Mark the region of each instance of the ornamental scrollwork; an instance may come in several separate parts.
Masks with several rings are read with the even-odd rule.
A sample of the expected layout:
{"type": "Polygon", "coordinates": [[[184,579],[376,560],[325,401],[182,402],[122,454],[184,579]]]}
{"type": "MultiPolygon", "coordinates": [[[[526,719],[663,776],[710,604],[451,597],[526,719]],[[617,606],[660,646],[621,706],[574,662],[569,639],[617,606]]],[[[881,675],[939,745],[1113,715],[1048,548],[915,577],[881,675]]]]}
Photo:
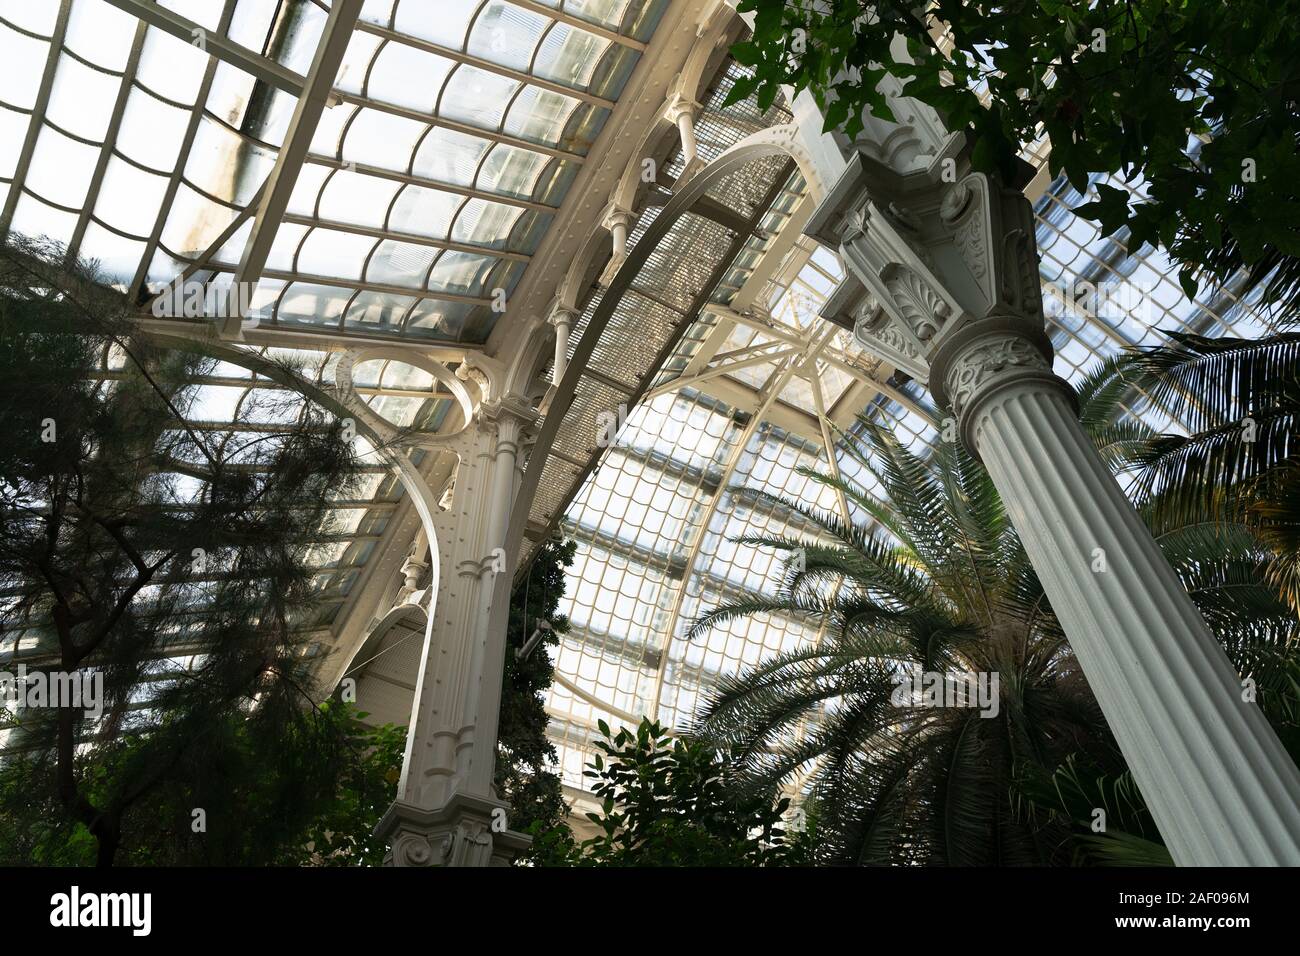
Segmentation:
{"type": "Polygon", "coordinates": [[[977,391],[995,375],[1012,367],[1029,367],[1050,368],[1032,341],[1013,333],[993,339],[984,341],[960,355],[948,372],[948,393],[955,413],[959,419],[977,391]]]}

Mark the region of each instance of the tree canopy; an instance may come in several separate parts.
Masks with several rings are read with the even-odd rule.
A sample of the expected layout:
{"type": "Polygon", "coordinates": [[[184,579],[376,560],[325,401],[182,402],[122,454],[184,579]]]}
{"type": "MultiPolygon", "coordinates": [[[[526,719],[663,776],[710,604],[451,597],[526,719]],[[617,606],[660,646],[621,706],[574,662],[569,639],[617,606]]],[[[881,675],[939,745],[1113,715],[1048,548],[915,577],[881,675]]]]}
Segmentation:
{"type": "MultiPolygon", "coordinates": [[[[310,615],[318,599],[312,555],[334,498],[349,495],[361,472],[345,423],[293,395],[264,390],[266,407],[243,411],[275,425],[251,431],[203,428],[199,379],[217,365],[203,354],[160,347],[133,327],[126,298],[103,283],[87,263],[68,262],[61,247],[10,237],[0,253],[0,409],[10,429],[0,457],[0,580],[6,592],[0,622],[10,641],[6,669],[25,668],[29,678],[72,680],[103,687],[96,708],[79,707],[68,697],[18,707],[7,742],[8,758],[96,840],[99,863],[113,862],[130,815],[182,781],[196,794],[235,749],[269,750],[303,735],[315,746],[341,752],[344,741],[315,735],[309,708],[320,695],[314,687],[309,649],[310,615]]],[[[188,810],[216,825],[215,809],[194,801],[188,810]]]]}
{"type": "Polygon", "coordinates": [[[1300,13],[1297,0],[950,0],[921,4],[909,0],[742,0],[738,9],[756,15],[752,38],[732,48],[737,60],[754,68],[753,77],[736,83],[731,100],[757,93],[761,105],[771,103],[782,84],[811,91],[823,108],[827,127],[853,136],[861,129],[863,109],[886,121],[895,119],[879,82],[889,73],[905,84],[904,93],[934,108],[952,129],[970,133],[975,168],[1007,171],[1020,148],[1044,135],[1050,142],[1050,172],[1063,172],[1080,195],[1092,184],[1097,196],[1074,210],[1136,250],[1147,242],[1165,247],[1180,266],[1180,280],[1190,296],[1203,284],[1223,285],[1245,268],[1252,284],[1262,283],[1266,297],[1292,308],[1300,303],[1300,69],[1294,26],[1300,13]]]}

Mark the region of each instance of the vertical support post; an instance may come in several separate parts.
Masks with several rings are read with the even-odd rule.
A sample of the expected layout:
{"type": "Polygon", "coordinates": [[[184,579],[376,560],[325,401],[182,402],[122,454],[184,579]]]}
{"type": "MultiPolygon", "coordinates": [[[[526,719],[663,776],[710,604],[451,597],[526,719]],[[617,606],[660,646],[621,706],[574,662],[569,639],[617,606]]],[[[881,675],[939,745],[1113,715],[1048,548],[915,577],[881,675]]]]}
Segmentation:
{"type": "Polygon", "coordinates": [[[677,126],[685,166],[689,169],[697,158],[698,148],[694,126],[695,118],[701,109],[700,104],[678,93],[673,95],[668,102],[665,111],[666,118],[677,126]]]}
{"type": "Polygon", "coordinates": [[[570,333],[577,318],[577,313],[573,310],[557,305],[553,310],[548,321],[555,327],[554,358],[552,372],[552,383],[557,389],[562,380],[567,367],[570,333]]]}
{"type": "Polygon", "coordinates": [[[611,205],[606,211],[601,224],[610,231],[612,242],[612,254],[614,262],[621,262],[625,256],[629,232],[633,217],[631,211],[616,205],[611,205]]]}
{"type": "Polygon", "coordinates": [[[1070,386],[1053,374],[1036,344],[1014,332],[993,332],[953,346],[941,392],[950,396],[966,444],[985,463],[1167,845],[1178,865],[1219,866],[1295,865],[1300,862],[1300,775],[1256,704],[1243,700],[1242,682],[1148,530],[1104,464],[1079,423],[1070,386]]]}
{"type": "Polygon", "coordinates": [[[952,407],[965,444],[986,466],[1176,864],[1183,865],[1300,865],[1300,774],[1255,703],[1244,700],[1241,680],[1144,524],[1106,467],[1077,419],[1073,389],[1051,370],[1052,348],[1044,329],[1032,212],[1022,193],[973,171],[951,142],[927,164],[901,170],[857,156],[809,222],[808,232],[840,252],[849,273],[823,312],[852,327],[858,343],[929,386],[939,407],[952,407]]]}
{"type": "MultiPolygon", "coordinates": [[[[376,829],[392,844],[390,863],[400,866],[504,865],[528,844],[528,838],[509,829],[508,808],[493,791],[493,772],[505,650],[505,632],[494,633],[491,626],[493,596],[500,579],[508,577],[512,563],[503,549],[514,494],[521,434],[536,414],[520,401],[482,401],[471,423],[452,445],[460,458],[452,507],[438,516],[441,553],[435,557],[445,569],[421,663],[398,797],[376,829]]],[[[480,394],[487,394],[487,378],[472,370],[481,379],[480,394]]]]}

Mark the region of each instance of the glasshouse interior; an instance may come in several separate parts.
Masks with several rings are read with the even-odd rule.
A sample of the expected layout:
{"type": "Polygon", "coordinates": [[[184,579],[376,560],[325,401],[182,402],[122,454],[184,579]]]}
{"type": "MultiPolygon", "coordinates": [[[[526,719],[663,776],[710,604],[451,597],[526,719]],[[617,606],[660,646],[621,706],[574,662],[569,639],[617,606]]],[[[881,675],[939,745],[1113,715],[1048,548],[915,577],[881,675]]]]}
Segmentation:
{"type": "Polygon", "coordinates": [[[1300,866],[1300,43],[1300,2],[723,0],[0,0],[0,470],[0,863],[9,865],[576,866],[1300,866]]]}

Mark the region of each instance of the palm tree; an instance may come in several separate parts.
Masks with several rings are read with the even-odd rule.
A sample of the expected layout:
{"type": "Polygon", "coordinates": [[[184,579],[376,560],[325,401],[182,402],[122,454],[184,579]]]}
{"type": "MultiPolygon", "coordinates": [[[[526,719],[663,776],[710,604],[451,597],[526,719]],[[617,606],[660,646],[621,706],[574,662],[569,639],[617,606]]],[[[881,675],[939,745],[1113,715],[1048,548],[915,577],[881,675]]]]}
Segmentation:
{"type": "MultiPolygon", "coordinates": [[[[748,595],[711,611],[694,623],[692,636],[735,617],[772,613],[795,615],[821,627],[824,638],[722,682],[703,707],[692,732],[734,752],[742,768],[742,785],[757,790],[790,784],[800,776],[817,818],[824,862],[978,864],[1038,864],[1074,860],[1091,820],[1080,818],[1079,801],[1044,797],[1065,792],[1062,773],[1095,778],[1112,792],[1135,793],[1106,724],[986,472],[962,449],[945,444],[924,461],[906,449],[885,429],[864,418],[842,446],[880,485],[874,495],[839,477],[804,472],[841,493],[872,520],[857,526],[794,501],[772,499],[812,524],[818,538],[758,536],[743,540],[793,555],[777,595],[748,595]],[[996,713],[986,716],[968,707],[929,707],[914,695],[896,693],[903,675],[916,670],[952,681],[968,673],[998,675],[996,713]]],[[[1219,636],[1241,662],[1263,646],[1276,647],[1290,633],[1287,610],[1258,578],[1262,547],[1241,524],[1170,523],[1160,531],[1161,543],[1219,636]]],[[[1122,467],[1159,441],[1137,420],[1112,413],[1129,388],[1109,366],[1090,377],[1081,390],[1083,417],[1105,458],[1122,467]]],[[[1160,860],[1164,851],[1138,800],[1138,808],[1115,816],[1130,829],[1110,828],[1112,856],[1160,860]]]]}
{"type": "Polygon", "coordinates": [[[1130,447],[1131,495],[1156,530],[1202,522],[1237,522],[1249,528],[1270,552],[1265,574],[1295,612],[1300,615],[1300,451],[1295,442],[1300,416],[1300,333],[1283,333],[1255,340],[1170,333],[1172,345],[1125,353],[1102,365],[1094,374],[1096,391],[1102,396],[1095,413],[1098,419],[1117,419],[1124,394],[1139,394],[1133,410],[1160,409],[1181,422],[1188,433],[1163,435],[1130,447]]]}

